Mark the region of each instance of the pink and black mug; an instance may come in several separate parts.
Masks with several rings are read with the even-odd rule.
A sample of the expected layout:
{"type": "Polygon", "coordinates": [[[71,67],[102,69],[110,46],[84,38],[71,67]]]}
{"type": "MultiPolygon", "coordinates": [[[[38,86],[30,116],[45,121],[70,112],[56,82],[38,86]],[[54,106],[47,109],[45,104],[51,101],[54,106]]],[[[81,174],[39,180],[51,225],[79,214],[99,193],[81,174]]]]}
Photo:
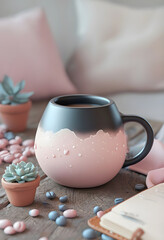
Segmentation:
{"type": "Polygon", "coordinates": [[[113,100],[98,96],[78,94],[79,95],[67,95],[54,98],[50,100],[45,110],[38,126],[35,141],[35,149],[36,157],[42,169],[47,175],[58,183],[65,186],[82,188],[87,187],[93,187],[101,185],[109,181],[118,173],[121,168],[134,164],[142,160],[149,152],[152,146],[154,138],[152,128],[146,120],[138,116],[131,116],[120,114],[113,100]],[[147,139],[145,146],[141,152],[135,156],[127,160],[126,158],[128,151],[128,142],[124,127],[124,123],[133,121],[141,124],[146,131],[147,139]]]}

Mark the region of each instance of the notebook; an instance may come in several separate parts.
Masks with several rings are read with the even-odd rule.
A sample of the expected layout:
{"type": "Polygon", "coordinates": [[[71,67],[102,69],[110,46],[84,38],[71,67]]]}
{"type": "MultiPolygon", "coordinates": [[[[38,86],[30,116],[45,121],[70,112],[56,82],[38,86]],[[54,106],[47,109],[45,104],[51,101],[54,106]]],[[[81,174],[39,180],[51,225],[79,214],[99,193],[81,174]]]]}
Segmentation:
{"type": "Polygon", "coordinates": [[[96,217],[91,218],[88,222],[89,226],[116,239],[121,240],[133,239],[152,240],[164,240],[164,183],[161,183],[140,193],[117,205],[112,208],[108,209],[104,215],[100,218],[96,217]]]}

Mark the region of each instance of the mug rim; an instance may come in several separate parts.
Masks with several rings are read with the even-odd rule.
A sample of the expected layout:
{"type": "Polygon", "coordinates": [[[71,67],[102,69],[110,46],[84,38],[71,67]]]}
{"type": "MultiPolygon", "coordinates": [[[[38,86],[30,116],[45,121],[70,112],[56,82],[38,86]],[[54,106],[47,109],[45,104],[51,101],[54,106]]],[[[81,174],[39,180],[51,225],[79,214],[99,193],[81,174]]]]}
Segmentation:
{"type": "Polygon", "coordinates": [[[50,100],[50,103],[55,106],[67,108],[76,109],[85,109],[99,108],[106,107],[112,104],[113,102],[113,100],[109,99],[108,98],[96,95],[86,94],[71,94],[67,95],[62,95],[55,97],[50,100]],[[69,104],[93,104],[93,105],[84,107],[73,106],[69,106],[69,104]],[[95,104],[95,107],[94,105],[95,104]]]}

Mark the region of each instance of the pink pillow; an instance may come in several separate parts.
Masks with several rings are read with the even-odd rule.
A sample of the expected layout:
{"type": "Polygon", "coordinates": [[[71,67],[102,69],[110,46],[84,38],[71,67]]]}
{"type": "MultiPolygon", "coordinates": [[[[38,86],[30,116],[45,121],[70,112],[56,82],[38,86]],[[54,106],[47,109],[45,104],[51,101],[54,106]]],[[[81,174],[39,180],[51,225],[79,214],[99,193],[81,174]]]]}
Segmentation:
{"type": "Polygon", "coordinates": [[[49,28],[47,20],[45,14],[42,9],[34,9],[34,10],[23,12],[12,17],[8,18],[1,18],[0,21],[0,81],[6,75],[10,76],[14,81],[16,83],[22,80],[26,81],[25,91],[34,91],[34,98],[36,99],[50,97],[57,95],[71,93],[75,93],[75,89],[73,85],[68,78],[66,74],[59,55],[53,38],[49,28]]]}

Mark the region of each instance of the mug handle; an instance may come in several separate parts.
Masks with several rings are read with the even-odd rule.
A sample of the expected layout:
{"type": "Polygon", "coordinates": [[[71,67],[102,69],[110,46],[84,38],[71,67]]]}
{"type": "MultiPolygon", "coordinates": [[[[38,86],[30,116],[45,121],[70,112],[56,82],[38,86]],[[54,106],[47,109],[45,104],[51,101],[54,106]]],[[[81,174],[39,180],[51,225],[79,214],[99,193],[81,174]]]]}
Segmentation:
{"type": "Polygon", "coordinates": [[[127,160],[125,160],[123,167],[126,167],[135,164],[143,159],[149,152],[150,151],[153,144],[154,138],[154,134],[152,128],[148,122],[144,119],[142,117],[130,115],[121,115],[122,121],[123,123],[132,122],[137,122],[143,126],[146,132],[147,136],[147,140],[145,146],[141,152],[141,153],[136,156],[133,157],[127,160]]]}

